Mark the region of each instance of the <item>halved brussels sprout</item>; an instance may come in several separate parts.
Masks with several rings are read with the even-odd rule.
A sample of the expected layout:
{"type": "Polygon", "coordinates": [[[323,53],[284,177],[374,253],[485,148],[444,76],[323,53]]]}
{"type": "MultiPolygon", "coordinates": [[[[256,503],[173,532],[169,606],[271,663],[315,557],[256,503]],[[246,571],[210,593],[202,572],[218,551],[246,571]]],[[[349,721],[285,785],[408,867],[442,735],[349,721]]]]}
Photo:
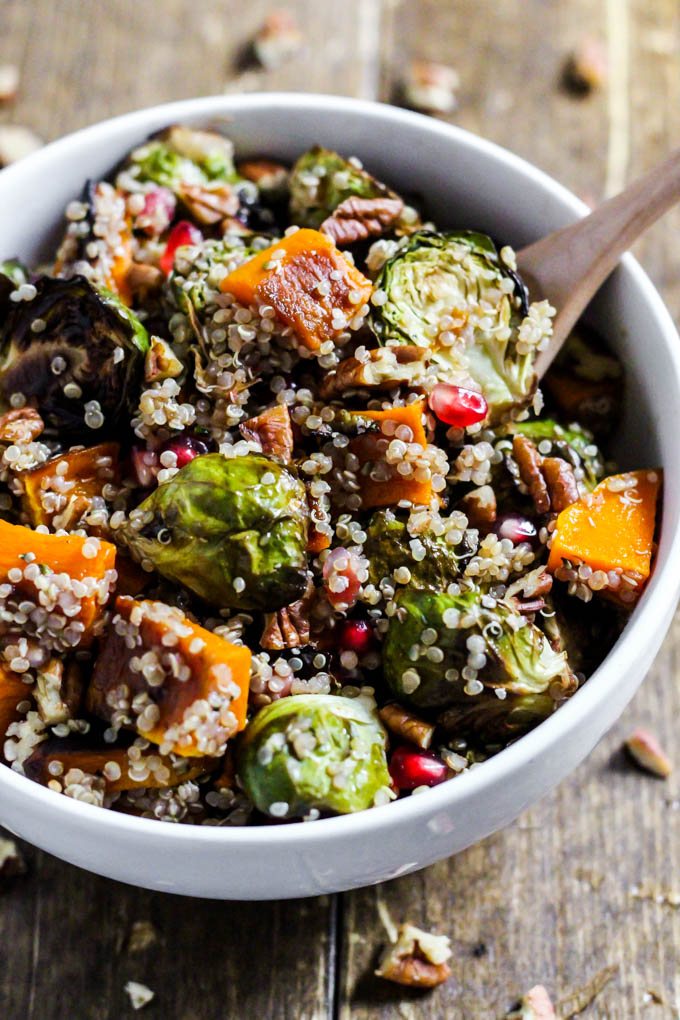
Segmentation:
{"type": "MultiPolygon", "coordinates": [[[[202,312],[207,305],[215,303],[216,298],[220,295],[219,286],[221,279],[238,266],[256,254],[256,249],[249,245],[249,238],[240,238],[233,236],[220,240],[208,240],[192,249],[195,253],[189,264],[190,268],[180,273],[175,268],[170,277],[173,296],[178,307],[187,313],[190,304],[197,313],[202,312]]],[[[184,264],[189,260],[183,259],[184,264]]]]}
{"type": "Polygon", "coordinates": [[[512,425],[512,432],[521,434],[532,440],[543,456],[558,457],[567,461],[575,470],[578,479],[589,492],[605,477],[604,459],[598,447],[594,444],[592,434],[575,422],[565,427],[552,419],[538,419],[512,425]]]}
{"type": "Polygon", "coordinates": [[[217,453],[195,457],[169,481],[159,486],[143,501],[129,522],[117,532],[140,561],[150,563],[162,576],[184,585],[211,604],[226,608],[270,611],[294,603],[307,588],[307,537],[309,513],[304,485],[287,467],[258,454],[229,458],[217,453]]]}
{"type": "Polygon", "coordinates": [[[290,195],[290,213],[292,222],[301,226],[317,228],[329,217],[342,202],[351,197],[366,198],[382,198],[399,199],[397,194],[362,168],[331,150],[316,146],[299,157],[292,170],[289,181],[290,195]]]}
{"type": "Polygon", "coordinates": [[[261,709],[249,724],[239,745],[237,756],[237,773],[246,793],[259,810],[277,819],[301,817],[313,810],[323,813],[345,814],[365,809],[373,805],[376,792],[389,787],[390,781],[385,754],[386,734],[375,711],[364,704],[362,699],[328,695],[296,695],[283,698],[261,709]]]}
{"type": "Polygon", "coordinates": [[[466,693],[467,676],[480,682],[487,688],[497,688],[509,694],[543,694],[553,687],[569,694],[576,687],[564,653],[555,653],[543,632],[511,607],[475,590],[458,595],[406,589],[396,594],[397,612],[391,617],[383,648],[383,662],[385,678],[396,697],[406,704],[421,708],[437,708],[467,701],[476,695],[466,693]]]}
{"type": "Polygon", "coordinates": [[[391,510],[382,510],[373,514],[366,532],[367,536],[363,551],[369,562],[369,581],[376,586],[384,576],[392,578],[398,567],[406,567],[410,572],[409,586],[416,588],[442,590],[460,574],[461,568],[459,558],[466,550],[462,543],[456,547],[449,544],[443,536],[437,537],[426,532],[415,537],[409,533],[405,521],[397,518],[391,510]]]}
{"type": "MultiPolygon", "coordinates": [[[[501,260],[491,239],[484,235],[467,231],[440,233],[419,230],[384,265],[376,281],[376,291],[385,293],[387,300],[371,309],[371,323],[380,341],[384,343],[414,344],[429,351],[429,357],[437,367],[439,381],[481,389],[488,403],[492,423],[511,405],[528,401],[535,386],[534,363],[535,350],[532,344],[519,344],[519,329],[528,311],[526,292],[518,277],[501,260]]],[[[532,324],[532,338],[536,330],[550,328],[547,317],[545,322],[532,324]]]]}
{"type": "Polygon", "coordinates": [[[233,146],[230,140],[221,134],[175,125],[136,149],[130,155],[130,164],[138,180],[149,181],[168,188],[178,195],[182,185],[202,185],[212,181],[227,181],[232,183],[240,179],[236,173],[233,160],[233,146]]]}
{"type": "Polygon", "coordinates": [[[504,700],[499,700],[491,689],[481,693],[449,708],[438,717],[437,722],[450,738],[462,738],[477,746],[503,746],[530,730],[552,714],[558,704],[549,693],[537,694],[508,694],[504,700]]]}
{"type": "Polygon", "coordinates": [[[145,354],[150,343],[147,332],[135,315],[114,294],[95,290],[83,276],[76,276],[68,280],[40,277],[35,284],[37,294],[32,300],[12,302],[2,293],[4,320],[2,327],[0,365],[0,397],[7,407],[13,394],[23,394],[27,402],[39,408],[47,433],[56,434],[65,442],[83,438],[91,442],[126,425],[137,404],[145,354]],[[93,407],[88,417],[88,403],[97,401],[99,413],[93,407]]]}

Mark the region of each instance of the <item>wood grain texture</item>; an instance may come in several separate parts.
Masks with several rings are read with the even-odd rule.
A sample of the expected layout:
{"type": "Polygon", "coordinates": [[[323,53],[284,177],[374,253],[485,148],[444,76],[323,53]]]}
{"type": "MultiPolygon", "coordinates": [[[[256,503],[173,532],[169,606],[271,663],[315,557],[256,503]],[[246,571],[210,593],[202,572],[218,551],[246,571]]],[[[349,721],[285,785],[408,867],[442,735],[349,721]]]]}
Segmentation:
{"type": "MultiPolygon", "coordinates": [[[[157,994],[142,1016],[186,1020],[222,1018],[404,1020],[500,1018],[524,990],[540,981],[560,1000],[607,965],[618,965],[618,974],[583,1015],[591,1020],[659,1020],[678,1016],[680,911],[653,897],[680,891],[680,778],[665,783],[638,774],[620,756],[620,742],[635,724],[650,725],[680,765],[678,668],[680,621],[676,621],[647,681],[625,716],[573,778],[507,829],[455,858],[386,885],[333,898],[276,904],[220,904],[145,892],[96,878],[29,848],[30,873],[0,894],[0,1016],[5,1020],[132,1017],[123,986],[130,979],[148,984],[157,994]],[[430,995],[414,994],[371,977],[379,948],[386,938],[377,910],[381,902],[395,920],[408,920],[452,935],[453,979],[430,995]],[[152,921],[159,941],[143,953],[129,953],[128,939],[134,921],[152,921]],[[635,898],[635,887],[653,898],[635,898]],[[663,1003],[645,1002],[651,992],[663,1003]]],[[[0,61],[20,64],[23,76],[20,97],[0,118],[30,125],[48,139],[101,118],[155,102],[230,89],[291,88],[390,98],[407,59],[418,56],[455,65],[461,76],[460,104],[452,119],[532,160],[591,202],[652,165],[680,141],[680,10],[674,0],[572,0],[566,5],[536,0],[346,0],[340,3],[287,0],[308,36],[305,55],[267,74],[244,62],[246,43],[271,6],[268,0],[158,0],[94,3],[90,0],[5,0],[0,6],[0,61]],[[570,48],[587,33],[607,40],[617,67],[609,88],[577,101],[559,88],[560,67],[570,48]]],[[[680,313],[680,210],[654,227],[635,248],[675,314],[680,313]]]]}

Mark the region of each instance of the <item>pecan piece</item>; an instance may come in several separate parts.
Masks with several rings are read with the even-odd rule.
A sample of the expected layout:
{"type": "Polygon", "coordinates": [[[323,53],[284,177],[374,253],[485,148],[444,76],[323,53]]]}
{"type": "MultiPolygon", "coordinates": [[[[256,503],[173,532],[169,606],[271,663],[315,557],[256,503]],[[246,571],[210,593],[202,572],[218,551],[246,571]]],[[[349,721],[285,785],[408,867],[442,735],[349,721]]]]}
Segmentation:
{"type": "Polygon", "coordinates": [[[256,159],[243,162],[238,165],[238,171],[242,177],[255,183],[262,192],[278,195],[284,192],[287,184],[288,170],[283,164],[265,159],[256,159]]]}
{"type": "Polygon", "coordinates": [[[496,497],[493,488],[489,485],[485,485],[471,491],[464,496],[461,502],[463,512],[467,515],[470,527],[486,531],[494,524],[497,514],[496,497]]]}
{"type": "Polygon", "coordinates": [[[289,464],[292,456],[294,441],[289,412],[286,405],[275,405],[243,423],[239,427],[242,434],[246,439],[260,443],[263,454],[279,460],[282,464],[289,464]]]}
{"type": "Polygon", "coordinates": [[[437,986],[447,980],[452,974],[447,962],[451,955],[448,936],[431,935],[408,923],[399,926],[397,942],[387,947],[374,974],[396,983],[413,987],[429,988],[437,986]]]}
{"type": "Polygon", "coordinates": [[[230,186],[225,183],[211,186],[193,185],[183,183],[178,190],[179,197],[192,215],[201,223],[207,225],[214,224],[227,217],[234,216],[239,210],[239,199],[230,186]]]}
{"type": "Polygon", "coordinates": [[[299,648],[309,643],[310,635],[310,613],[316,597],[316,591],[310,579],[305,593],[302,598],[289,606],[281,608],[275,612],[265,614],[265,626],[260,642],[262,648],[270,650],[281,650],[285,648],[299,648]]]}
{"type": "Polygon", "coordinates": [[[550,499],[545,480],[541,471],[542,459],[533,442],[523,435],[514,435],[512,453],[519,469],[521,481],[526,485],[539,513],[548,513],[551,508],[550,499]]]}
{"type": "Polygon", "coordinates": [[[6,879],[15,877],[26,873],[27,869],[25,860],[20,850],[15,841],[10,839],[0,838],[0,879],[6,879]]]}
{"type": "Polygon", "coordinates": [[[639,767],[661,778],[667,778],[672,770],[672,764],[655,735],[650,731],[639,726],[625,741],[626,750],[639,767]]]}
{"type": "Polygon", "coordinates": [[[397,221],[403,209],[403,201],[397,197],[362,198],[352,195],[339,204],[330,216],[322,222],[319,230],[331,237],[337,246],[345,245],[381,235],[397,221]]]}
{"type": "Polygon", "coordinates": [[[518,1010],[508,1015],[508,1020],[513,1017],[517,1020],[556,1020],[556,1016],[552,1002],[546,989],[541,985],[536,985],[523,996],[518,1010]]]}
{"type": "Polygon", "coordinates": [[[430,747],[435,729],[434,725],[426,722],[396,703],[392,703],[384,706],[379,712],[379,716],[384,724],[391,732],[423,749],[427,749],[430,747]]]}
{"type": "Polygon", "coordinates": [[[150,292],[158,289],[164,281],[165,277],[162,271],[157,267],[146,263],[132,262],[126,274],[125,279],[127,285],[132,293],[139,296],[144,297],[150,292]]]}
{"type": "Polygon", "coordinates": [[[327,374],[320,383],[319,391],[322,398],[327,399],[340,395],[347,390],[356,387],[369,387],[375,389],[390,389],[402,383],[416,384],[425,366],[426,349],[414,345],[402,345],[389,348],[381,348],[368,351],[369,360],[365,361],[352,357],[345,359],[332,371],[327,374]]]}
{"type": "Polygon", "coordinates": [[[0,442],[13,444],[18,443],[29,443],[35,440],[43,432],[44,424],[41,417],[37,411],[29,407],[25,407],[8,411],[0,417],[0,442]]]}
{"type": "Polygon", "coordinates": [[[543,458],[541,469],[548,491],[552,511],[558,513],[579,500],[578,486],[572,466],[560,458],[543,458]]]}

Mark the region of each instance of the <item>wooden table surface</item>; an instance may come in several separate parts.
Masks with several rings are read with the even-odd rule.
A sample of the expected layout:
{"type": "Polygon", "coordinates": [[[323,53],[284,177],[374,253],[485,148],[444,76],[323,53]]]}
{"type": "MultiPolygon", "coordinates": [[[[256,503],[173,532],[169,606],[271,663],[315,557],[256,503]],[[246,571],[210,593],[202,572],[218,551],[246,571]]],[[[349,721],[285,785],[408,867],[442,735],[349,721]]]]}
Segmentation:
{"type": "MultiPolygon", "coordinates": [[[[0,1016],[5,1020],[114,1020],[134,1015],[123,987],[129,979],[144,982],[157,994],[142,1014],[150,1020],[378,1018],[498,1018],[535,982],[547,985],[565,1017],[588,996],[568,999],[607,966],[617,972],[582,1016],[612,1020],[678,1018],[680,1007],[680,913],[664,899],[680,890],[680,778],[664,782],[637,773],[620,754],[621,739],[638,723],[653,727],[680,767],[678,663],[680,624],[678,619],[642,689],[619,723],[572,778],[504,831],[448,861],[383,885],[333,897],[265,904],[200,901],[141,891],[87,874],[26,846],[29,873],[0,892],[0,1016]],[[411,993],[371,976],[385,936],[378,910],[452,936],[454,976],[432,994],[411,993]],[[154,945],[140,950],[130,938],[132,926],[150,921],[157,936],[154,945]]],[[[454,122],[499,142],[529,159],[592,202],[615,191],[678,143],[680,94],[680,6],[673,0],[572,0],[564,4],[545,0],[288,0],[306,35],[305,54],[273,72],[238,72],[243,48],[270,8],[266,0],[30,0],[2,0],[0,7],[0,60],[22,68],[21,95],[0,117],[31,126],[47,140],[98,119],[161,101],[234,89],[305,89],[389,100],[406,61],[414,56],[442,61],[458,69],[462,82],[454,122]],[[586,34],[605,40],[612,60],[608,86],[580,101],[560,90],[559,75],[565,53],[586,34]]],[[[637,253],[676,316],[680,309],[680,214],[675,212],[648,233],[637,253]]]]}

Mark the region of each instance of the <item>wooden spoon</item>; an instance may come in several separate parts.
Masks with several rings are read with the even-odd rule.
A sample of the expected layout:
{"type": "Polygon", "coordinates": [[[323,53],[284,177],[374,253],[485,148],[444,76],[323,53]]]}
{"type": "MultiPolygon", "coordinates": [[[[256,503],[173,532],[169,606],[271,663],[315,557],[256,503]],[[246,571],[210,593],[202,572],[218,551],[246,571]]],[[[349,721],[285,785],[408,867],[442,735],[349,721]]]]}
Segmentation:
{"type": "Polygon", "coordinates": [[[516,253],[518,270],[528,286],[532,298],[546,297],[557,310],[552,336],[547,347],[538,354],[535,367],[538,379],[542,378],[588,303],[615,267],[620,257],[647,228],[680,199],[680,149],[661,164],[640,178],[618,195],[599,206],[588,216],[567,227],[553,233],[516,253]]]}

